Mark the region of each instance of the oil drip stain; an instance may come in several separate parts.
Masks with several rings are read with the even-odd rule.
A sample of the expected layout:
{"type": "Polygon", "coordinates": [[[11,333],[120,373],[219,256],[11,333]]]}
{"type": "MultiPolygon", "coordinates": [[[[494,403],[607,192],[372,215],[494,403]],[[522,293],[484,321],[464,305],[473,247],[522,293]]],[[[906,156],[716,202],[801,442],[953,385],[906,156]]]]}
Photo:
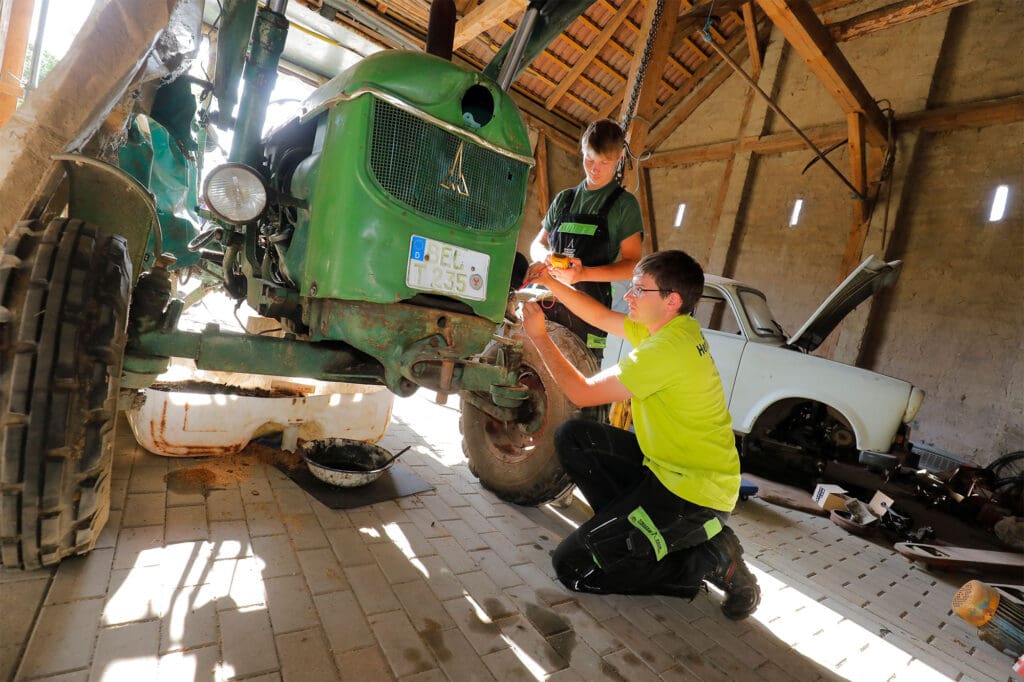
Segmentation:
{"type": "Polygon", "coordinates": [[[413,648],[405,648],[402,652],[403,658],[413,664],[414,664],[414,669],[410,672],[415,673],[422,672],[430,669],[434,667],[429,661],[425,660],[420,651],[413,648]]]}
{"type": "Polygon", "coordinates": [[[525,612],[526,617],[541,634],[546,637],[569,630],[570,626],[567,620],[558,614],[552,611],[532,603],[527,602],[525,612]]]}
{"type": "Polygon", "coordinates": [[[616,668],[606,661],[602,660],[600,667],[601,671],[606,679],[613,680],[617,682],[625,682],[626,679],[616,668]]]}
{"type": "MultiPolygon", "coordinates": [[[[631,652],[627,652],[622,658],[623,662],[630,666],[634,667],[643,666],[642,660],[635,655],[631,652]]],[[[645,658],[650,655],[648,653],[645,658]]]]}
{"type": "Polygon", "coordinates": [[[445,645],[441,625],[431,619],[426,619],[426,627],[421,633],[428,646],[433,652],[440,662],[445,662],[452,659],[452,655],[445,645]]]}
{"type": "Polygon", "coordinates": [[[168,491],[179,494],[190,494],[199,493],[207,496],[210,488],[214,487],[217,477],[213,471],[204,467],[192,467],[194,468],[179,469],[168,472],[164,477],[167,484],[168,491]]]}
{"type": "Polygon", "coordinates": [[[490,619],[494,620],[509,615],[511,613],[507,607],[501,601],[492,597],[484,599],[481,605],[484,611],[490,619]]]}
{"type": "Polygon", "coordinates": [[[551,636],[548,640],[552,648],[566,663],[571,663],[572,659],[572,654],[576,646],[576,633],[571,630],[551,636]]]}

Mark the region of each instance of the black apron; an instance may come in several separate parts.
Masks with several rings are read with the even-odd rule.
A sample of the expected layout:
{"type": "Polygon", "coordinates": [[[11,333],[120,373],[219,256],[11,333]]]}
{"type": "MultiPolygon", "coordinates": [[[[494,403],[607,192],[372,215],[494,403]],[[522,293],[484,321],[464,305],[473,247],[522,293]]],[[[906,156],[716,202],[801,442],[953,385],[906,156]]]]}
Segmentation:
{"type": "MultiPolygon", "coordinates": [[[[568,189],[568,198],[548,236],[548,244],[552,252],[580,260],[585,267],[610,265],[613,252],[619,247],[610,243],[608,216],[613,205],[625,189],[619,185],[608,195],[597,214],[574,213],[571,208],[576,195],[576,188],[568,189]]],[[[573,314],[559,302],[545,312],[547,318],[565,326],[582,340],[599,361],[603,358],[603,350],[606,344],[606,332],[588,324],[573,314]]],[[[611,284],[607,282],[578,282],[575,287],[610,308],[612,303],[611,284]]]]}

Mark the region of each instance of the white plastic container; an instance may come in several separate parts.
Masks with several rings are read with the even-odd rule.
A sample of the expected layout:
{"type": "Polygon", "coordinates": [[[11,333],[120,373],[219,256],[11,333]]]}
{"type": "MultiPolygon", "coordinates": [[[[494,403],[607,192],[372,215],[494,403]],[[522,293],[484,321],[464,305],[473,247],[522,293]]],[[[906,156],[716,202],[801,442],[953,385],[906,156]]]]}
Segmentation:
{"type": "Polygon", "coordinates": [[[310,440],[337,437],[374,442],[382,438],[390,422],[394,397],[386,388],[353,384],[331,383],[318,386],[321,394],[287,397],[255,397],[233,394],[231,386],[223,386],[217,393],[197,392],[175,392],[150,388],[144,391],[144,398],[126,413],[138,444],[154,454],[172,456],[227,455],[239,452],[253,439],[270,433],[284,432],[282,449],[295,450],[296,439],[310,440]]]}

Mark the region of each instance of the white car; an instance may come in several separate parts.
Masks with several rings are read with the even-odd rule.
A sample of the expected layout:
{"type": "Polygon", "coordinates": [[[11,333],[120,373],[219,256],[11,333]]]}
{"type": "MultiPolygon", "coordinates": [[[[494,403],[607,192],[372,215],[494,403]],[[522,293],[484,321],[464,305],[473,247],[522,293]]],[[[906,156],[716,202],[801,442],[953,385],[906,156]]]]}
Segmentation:
{"type": "MultiPolygon", "coordinates": [[[[764,294],[743,282],[707,275],[703,295],[696,311],[722,380],[735,432],[740,437],[745,469],[782,468],[819,476],[830,460],[886,468],[902,462],[909,454],[908,429],[923,401],[924,392],[910,383],[871,371],[810,355],[852,309],[882,288],[891,285],[899,275],[901,261],[886,262],[871,255],[827,299],[797,332],[788,336],[772,314],[764,294]]],[[[629,347],[617,351],[609,345],[604,364],[614,364],[629,347]]]]}

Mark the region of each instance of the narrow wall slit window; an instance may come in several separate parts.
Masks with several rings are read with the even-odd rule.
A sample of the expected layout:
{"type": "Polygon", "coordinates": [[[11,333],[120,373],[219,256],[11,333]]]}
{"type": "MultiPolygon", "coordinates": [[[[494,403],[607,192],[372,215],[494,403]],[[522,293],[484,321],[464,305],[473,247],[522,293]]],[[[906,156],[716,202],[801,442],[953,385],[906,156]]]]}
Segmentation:
{"type": "Polygon", "coordinates": [[[995,191],[990,209],[989,222],[997,222],[1003,219],[1007,203],[1009,189],[1007,185],[999,185],[995,191]]]}
{"type": "Polygon", "coordinates": [[[789,227],[795,227],[798,223],[803,203],[803,199],[797,199],[794,204],[789,223],[789,227]]]}
{"type": "Polygon", "coordinates": [[[674,222],[674,227],[678,228],[681,226],[686,207],[686,203],[680,203],[677,210],[674,222]]]}

